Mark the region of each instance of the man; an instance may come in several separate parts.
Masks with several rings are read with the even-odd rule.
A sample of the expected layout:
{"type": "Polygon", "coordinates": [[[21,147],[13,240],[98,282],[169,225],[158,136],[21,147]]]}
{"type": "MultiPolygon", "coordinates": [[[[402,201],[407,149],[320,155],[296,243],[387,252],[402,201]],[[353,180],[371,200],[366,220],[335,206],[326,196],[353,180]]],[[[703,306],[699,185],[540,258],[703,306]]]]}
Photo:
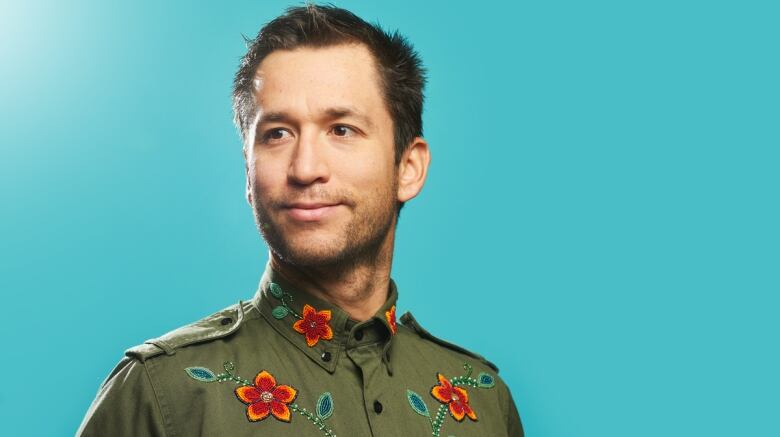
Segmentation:
{"type": "Polygon", "coordinates": [[[511,395],[492,364],[475,354],[432,336],[407,313],[396,323],[395,305],[399,292],[390,276],[395,230],[401,206],[421,192],[431,157],[422,133],[424,71],[418,57],[403,36],[388,34],[345,10],[327,6],[294,7],[265,26],[251,44],[234,81],[234,114],[243,139],[247,178],[246,195],[259,228],[270,249],[270,258],[254,298],[129,349],[102,385],[77,435],[145,436],[248,435],[287,436],[523,436],[523,429],[511,395]]]}

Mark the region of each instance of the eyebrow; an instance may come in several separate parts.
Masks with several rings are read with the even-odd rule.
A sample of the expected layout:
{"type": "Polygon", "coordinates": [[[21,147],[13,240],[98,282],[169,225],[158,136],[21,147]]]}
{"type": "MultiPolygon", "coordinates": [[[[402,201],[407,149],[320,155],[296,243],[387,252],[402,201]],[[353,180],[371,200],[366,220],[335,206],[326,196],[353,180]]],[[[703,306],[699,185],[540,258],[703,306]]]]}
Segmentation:
{"type": "Polygon", "coordinates": [[[346,117],[351,117],[356,118],[360,120],[369,127],[373,128],[374,126],[369,117],[352,107],[334,107],[328,108],[325,111],[327,118],[333,120],[346,117]]]}
{"type": "MultiPolygon", "coordinates": [[[[366,124],[369,128],[373,128],[374,126],[369,117],[360,112],[356,108],[345,106],[339,107],[331,107],[324,110],[323,120],[333,120],[348,117],[356,118],[366,124]]],[[[289,114],[283,111],[270,111],[262,114],[257,123],[258,127],[263,124],[275,122],[284,122],[291,123],[293,119],[289,114]]]]}

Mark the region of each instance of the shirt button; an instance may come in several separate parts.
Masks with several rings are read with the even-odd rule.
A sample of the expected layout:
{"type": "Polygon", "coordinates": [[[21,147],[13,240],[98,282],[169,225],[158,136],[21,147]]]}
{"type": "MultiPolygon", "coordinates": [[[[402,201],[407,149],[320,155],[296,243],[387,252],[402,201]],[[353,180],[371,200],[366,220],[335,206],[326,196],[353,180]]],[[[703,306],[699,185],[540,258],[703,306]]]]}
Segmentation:
{"type": "Polygon", "coordinates": [[[357,330],[354,334],[355,339],[359,341],[362,340],[363,336],[363,331],[361,330],[357,330]]]}
{"type": "Polygon", "coordinates": [[[331,359],[331,353],[327,351],[321,355],[321,359],[326,362],[329,362],[331,359]]]}
{"type": "Polygon", "coordinates": [[[383,410],[383,405],[377,400],[375,400],[373,405],[375,413],[380,414],[383,410]]]}
{"type": "Polygon", "coordinates": [[[221,319],[221,324],[223,325],[227,325],[233,322],[232,318],[228,317],[221,319]]]}

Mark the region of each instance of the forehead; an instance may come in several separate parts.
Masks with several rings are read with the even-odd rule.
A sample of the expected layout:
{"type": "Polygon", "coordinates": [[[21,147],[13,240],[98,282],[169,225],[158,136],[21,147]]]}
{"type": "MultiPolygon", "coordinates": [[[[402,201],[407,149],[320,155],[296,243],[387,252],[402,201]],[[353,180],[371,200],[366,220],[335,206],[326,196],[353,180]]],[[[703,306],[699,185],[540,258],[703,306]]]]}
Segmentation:
{"type": "Polygon", "coordinates": [[[262,111],[312,112],[331,107],[353,107],[373,117],[380,117],[386,113],[374,57],[364,44],[342,44],[328,47],[300,47],[293,50],[276,50],[269,54],[257,68],[254,81],[256,102],[262,111]]]}

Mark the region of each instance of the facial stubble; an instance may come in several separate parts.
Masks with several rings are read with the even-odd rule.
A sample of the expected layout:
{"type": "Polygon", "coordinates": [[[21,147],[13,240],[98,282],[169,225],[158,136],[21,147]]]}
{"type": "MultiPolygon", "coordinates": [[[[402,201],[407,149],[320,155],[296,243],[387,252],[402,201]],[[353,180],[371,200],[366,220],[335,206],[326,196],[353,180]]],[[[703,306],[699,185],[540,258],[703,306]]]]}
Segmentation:
{"type": "Polygon", "coordinates": [[[345,223],[331,241],[302,242],[293,243],[287,235],[283,225],[275,220],[269,210],[278,212],[284,202],[276,199],[264,199],[258,191],[253,187],[254,206],[253,210],[257,227],[269,248],[280,261],[300,267],[320,269],[324,268],[343,271],[361,264],[374,264],[378,257],[384,255],[381,249],[393,229],[397,207],[395,196],[397,191],[397,179],[394,174],[392,182],[377,190],[365,199],[359,199],[352,193],[339,193],[337,197],[320,187],[306,188],[306,196],[300,195],[295,198],[330,199],[336,198],[346,200],[346,204],[338,207],[349,207],[352,215],[352,219],[345,223]]]}

